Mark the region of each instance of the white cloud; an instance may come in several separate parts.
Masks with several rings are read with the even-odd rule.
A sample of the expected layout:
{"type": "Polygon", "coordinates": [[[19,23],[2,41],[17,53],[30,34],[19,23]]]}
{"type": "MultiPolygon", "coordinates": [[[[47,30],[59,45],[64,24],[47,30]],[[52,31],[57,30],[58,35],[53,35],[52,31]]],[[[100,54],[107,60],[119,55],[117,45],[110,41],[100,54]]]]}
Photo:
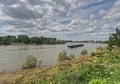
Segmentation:
{"type": "Polygon", "coordinates": [[[107,11],[103,9],[102,8],[99,12],[100,15],[104,15],[107,14],[107,11]]]}
{"type": "Polygon", "coordinates": [[[1,32],[0,35],[4,35],[11,34],[15,35],[22,34],[27,34],[31,36],[40,35],[38,36],[56,37],[62,39],[84,40],[91,39],[100,40],[100,39],[104,40],[108,38],[108,34],[115,31],[114,30],[113,27],[119,26],[120,24],[120,10],[119,12],[120,6],[120,0],[112,1],[107,0],[107,2],[106,2],[103,0],[6,0],[1,0],[0,3],[0,25],[2,25],[0,32],[1,32]],[[67,23],[63,23],[67,21],[69,22],[67,23]]]}

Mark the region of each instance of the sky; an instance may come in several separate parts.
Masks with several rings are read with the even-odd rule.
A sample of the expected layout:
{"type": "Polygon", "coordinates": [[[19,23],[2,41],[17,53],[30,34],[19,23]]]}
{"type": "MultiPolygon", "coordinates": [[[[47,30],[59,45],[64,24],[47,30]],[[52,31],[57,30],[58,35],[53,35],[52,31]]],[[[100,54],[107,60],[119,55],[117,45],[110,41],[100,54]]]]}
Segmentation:
{"type": "Polygon", "coordinates": [[[109,36],[110,33],[114,33],[115,32],[115,28],[120,26],[120,0],[0,0],[0,36],[10,35],[14,35],[16,36],[21,34],[25,34],[31,36],[38,36],[53,37],[58,39],[69,40],[79,41],[86,40],[107,40],[109,36]]]}

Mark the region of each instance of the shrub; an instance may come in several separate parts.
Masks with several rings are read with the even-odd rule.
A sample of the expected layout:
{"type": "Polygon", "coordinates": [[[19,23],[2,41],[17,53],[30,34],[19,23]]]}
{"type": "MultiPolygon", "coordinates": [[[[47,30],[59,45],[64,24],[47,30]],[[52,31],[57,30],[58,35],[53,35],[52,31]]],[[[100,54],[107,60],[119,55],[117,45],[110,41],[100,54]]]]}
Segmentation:
{"type": "Polygon", "coordinates": [[[91,52],[90,56],[95,56],[95,53],[93,52],[91,52]]]}
{"type": "Polygon", "coordinates": [[[93,79],[87,84],[107,84],[107,79],[93,79]]]}
{"type": "Polygon", "coordinates": [[[70,58],[72,59],[76,57],[75,56],[74,54],[70,54],[70,58]]]}
{"type": "Polygon", "coordinates": [[[67,59],[67,54],[65,50],[63,50],[63,51],[59,53],[58,57],[58,61],[63,61],[67,59]]]}
{"type": "Polygon", "coordinates": [[[39,60],[38,65],[38,67],[41,67],[42,61],[43,60],[39,60]]]}
{"type": "Polygon", "coordinates": [[[22,66],[22,70],[23,69],[35,68],[37,65],[37,60],[38,62],[37,58],[32,55],[28,56],[27,56],[25,61],[22,66]]]}
{"type": "Polygon", "coordinates": [[[87,55],[88,53],[86,49],[84,49],[81,51],[81,55],[87,55]]]}

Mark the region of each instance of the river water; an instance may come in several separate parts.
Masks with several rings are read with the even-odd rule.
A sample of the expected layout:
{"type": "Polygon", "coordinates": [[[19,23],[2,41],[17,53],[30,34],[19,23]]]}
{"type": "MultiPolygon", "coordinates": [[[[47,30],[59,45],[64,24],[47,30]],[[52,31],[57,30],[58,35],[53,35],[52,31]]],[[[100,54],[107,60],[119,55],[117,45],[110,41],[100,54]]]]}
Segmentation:
{"type": "Polygon", "coordinates": [[[0,72],[4,70],[5,71],[13,71],[18,70],[20,69],[22,64],[25,60],[26,56],[31,55],[33,55],[37,57],[39,59],[37,60],[42,60],[42,64],[45,65],[53,65],[57,63],[58,55],[60,51],[65,50],[67,51],[67,55],[70,55],[71,53],[75,54],[76,57],[80,56],[80,52],[84,49],[87,49],[89,54],[90,54],[90,52],[94,50],[96,47],[103,46],[103,47],[107,45],[106,44],[94,43],[84,43],[84,46],[82,47],[72,48],[72,49],[67,47],[68,44],[56,45],[38,45],[40,46],[36,45],[27,45],[23,46],[15,45],[4,46],[0,46],[0,72]]]}

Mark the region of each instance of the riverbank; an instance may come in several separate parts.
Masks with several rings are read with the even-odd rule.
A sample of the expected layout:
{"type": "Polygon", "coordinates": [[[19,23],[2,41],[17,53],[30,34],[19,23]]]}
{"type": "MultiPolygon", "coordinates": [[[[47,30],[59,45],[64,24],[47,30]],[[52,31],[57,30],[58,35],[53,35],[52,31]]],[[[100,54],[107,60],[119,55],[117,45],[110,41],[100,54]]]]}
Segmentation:
{"type": "Polygon", "coordinates": [[[81,56],[74,58],[70,60],[66,60],[62,62],[60,62],[54,66],[49,68],[39,68],[23,70],[17,72],[9,73],[5,73],[1,75],[0,74],[0,79],[2,84],[32,84],[30,83],[39,84],[58,84],[56,83],[63,84],[79,84],[77,83],[86,84],[119,84],[120,82],[120,65],[119,67],[120,61],[120,48],[116,47],[113,48],[112,51],[110,51],[106,48],[100,47],[93,51],[90,56],[81,56]]]}

